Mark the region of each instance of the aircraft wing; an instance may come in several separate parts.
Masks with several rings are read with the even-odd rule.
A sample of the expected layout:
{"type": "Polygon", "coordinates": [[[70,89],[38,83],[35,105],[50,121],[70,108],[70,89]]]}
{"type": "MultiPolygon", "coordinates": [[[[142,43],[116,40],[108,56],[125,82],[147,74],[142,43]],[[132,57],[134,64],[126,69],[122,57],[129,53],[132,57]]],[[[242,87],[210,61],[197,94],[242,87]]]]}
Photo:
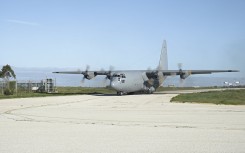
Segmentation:
{"type": "Polygon", "coordinates": [[[158,75],[159,72],[163,74],[163,76],[171,76],[180,75],[180,78],[184,79],[188,77],[189,75],[198,74],[209,74],[213,73],[230,72],[240,72],[237,70],[185,70],[179,69],[181,70],[126,70],[108,71],[79,71],[81,70],[75,71],[68,71],[52,72],[54,73],[71,74],[80,74],[84,75],[84,78],[89,79],[89,80],[93,78],[98,75],[106,75],[108,79],[109,78],[114,74],[112,73],[121,72],[143,72],[141,73],[145,72],[148,76],[153,76],[151,77],[158,75]]]}
{"type": "Polygon", "coordinates": [[[58,72],[51,72],[54,73],[69,74],[84,74],[82,75],[90,74],[95,73],[93,74],[100,75],[106,75],[112,71],[60,71],[58,72]]]}
{"type": "Polygon", "coordinates": [[[240,72],[237,70],[185,70],[179,69],[181,70],[164,70],[160,72],[162,72],[164,76],[172,76],[179,75],[181,79],[184,79],[191,75],[196,74],[209,74],[214,73],[229,72],[240,72]]]}
{"type": "Polygon", "coordinates": [[[237,70],[162,70],[161,73],[162,71],[163,75],[167,76],[176,75],[180,75],[184,73],[187,74],[209,74],[214,73],[229,72],[240,72],[237,70]]]}
{"type": "Polygon", "coordinates": [[[69,74],[81,74],[85,76],[83,77],[89,80],[93,78],[98,75],[106,75],[108,79],[109,78],[111,77],[111,71],[89,71],[85,70],[87,71],[83,71],[77,70],[79,71],[67,71],[53,72],[54,73],[69,74]]]}
{"type": "Polygon", "coordinates": [[[53,72],[51,73],[55,73],[68,74],[83,74],[83,71],[61,71],[59,72],[53,72]]]}
{"type": "Polygon", "coordinates": [[[139,71],[149,73],[162,72],[164,76],[166,76],[179,75],[184,73],[193,74],[209,74],[213,73],[230,72],[239,72],[239,70],[183,70],[179,69],[181,70],[124,70],[108,71],[76,71],[67,71],[53,72],[53,73],[70,74],[82,74],[84,75],[94,73],[96,75],[107,75],[111,73],[118,72],[126,72],[139,71]]]}

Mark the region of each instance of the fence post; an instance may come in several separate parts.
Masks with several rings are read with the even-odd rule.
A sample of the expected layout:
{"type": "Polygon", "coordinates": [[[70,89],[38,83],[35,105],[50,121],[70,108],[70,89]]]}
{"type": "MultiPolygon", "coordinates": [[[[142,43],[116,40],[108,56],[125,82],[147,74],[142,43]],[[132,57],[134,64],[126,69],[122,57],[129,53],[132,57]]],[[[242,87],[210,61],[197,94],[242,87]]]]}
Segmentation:
{"type": "Polygon", "coordinates": [[[3,89],[3,81],[1,81],[2,86],[1,84],[2,92],[2,96],[4,94],[3,89]]]}
{"type": "Polygon", "coordinates": [[[17,80],[15,81],[16,85],[15,88],[16,86],[16,95],[18,95],[17,92],[18,94],[18,89],[17,80]]]}

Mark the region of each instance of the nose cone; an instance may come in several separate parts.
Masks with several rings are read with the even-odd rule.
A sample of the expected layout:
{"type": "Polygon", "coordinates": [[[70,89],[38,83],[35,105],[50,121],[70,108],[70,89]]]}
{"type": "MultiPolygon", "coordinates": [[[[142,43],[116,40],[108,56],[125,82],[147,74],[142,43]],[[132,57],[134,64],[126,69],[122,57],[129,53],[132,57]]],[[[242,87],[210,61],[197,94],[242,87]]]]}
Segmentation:
{"type": "Polygon", "coordinates": [[[115,83],[112,81],[111,80],[110,85],[113,89],[115,87],[115,83]]]}
{"type": "Polygon", "coordinates": [[[111,87],[117,91],[119,91],[118,83],[115,81],[111,81],[110,84],[111,87]]]}

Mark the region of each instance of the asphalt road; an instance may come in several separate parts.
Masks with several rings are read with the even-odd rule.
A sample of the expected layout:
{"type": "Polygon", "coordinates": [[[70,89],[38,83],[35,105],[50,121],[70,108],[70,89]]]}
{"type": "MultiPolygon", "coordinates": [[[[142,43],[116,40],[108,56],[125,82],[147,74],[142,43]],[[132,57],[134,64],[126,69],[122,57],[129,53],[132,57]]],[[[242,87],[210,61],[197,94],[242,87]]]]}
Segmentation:
{"type": "Polygon", "coordinates": [[[114,95],[87,95],[56,97],[13,99],[0,100],[0,153],[94,153],[123,153],[127,152],[132,153],[199,153],[245,153],[245,106],[233,106],[205,104],[171,103],[168,101],[177,94],[159,94],[147,95],[113,96],[114,95]]]}

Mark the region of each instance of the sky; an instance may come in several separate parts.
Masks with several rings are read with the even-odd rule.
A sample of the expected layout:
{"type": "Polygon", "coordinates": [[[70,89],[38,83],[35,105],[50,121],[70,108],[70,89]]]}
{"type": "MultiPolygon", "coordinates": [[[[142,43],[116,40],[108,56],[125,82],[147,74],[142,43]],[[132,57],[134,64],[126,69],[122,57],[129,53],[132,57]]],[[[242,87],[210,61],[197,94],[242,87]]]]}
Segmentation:
{"type": "Polygon", "coordinates": [[[109,69],[110,65],[117,69],[141,69],[156,68],[160,57],[161,46],[164,39],[167,41],[168,53],[169,69],[178,69],[178,63],[183,63],[183,69],[238,69],[242,71],[239,75],[244,75],[243,71],[245,63],[244,59],[245,55],[245,0],[170,0],[172,1],[159,0],[90,0],[0,0],[0,65],[4,65],[9,64],[14,67],[61,68],[76,68],[85,69],[86,65],[90,65],[90,69],[109,69]]]}

